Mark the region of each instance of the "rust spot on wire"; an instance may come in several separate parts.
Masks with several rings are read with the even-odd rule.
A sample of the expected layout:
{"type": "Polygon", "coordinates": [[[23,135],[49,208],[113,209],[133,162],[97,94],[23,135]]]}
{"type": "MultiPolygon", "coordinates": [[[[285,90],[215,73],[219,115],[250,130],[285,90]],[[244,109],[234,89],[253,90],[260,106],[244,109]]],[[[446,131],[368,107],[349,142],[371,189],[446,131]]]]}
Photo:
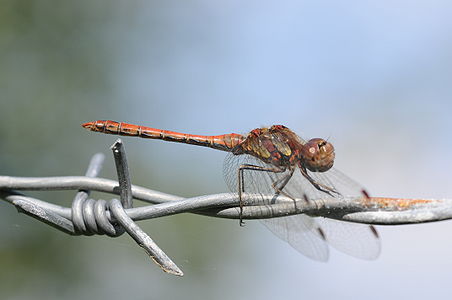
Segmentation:
{"type": "Polygon", "coordinates": [[[436,202],[439,200],[419,199],[409,199],[397,198],[375,197],[364,197],[362,201],[369,206],[376,206],[382,208],[389,208],[393,209],[395,208],[402,209],[408,209],[416,205],[428,204],[431,203],[436,202]]]}

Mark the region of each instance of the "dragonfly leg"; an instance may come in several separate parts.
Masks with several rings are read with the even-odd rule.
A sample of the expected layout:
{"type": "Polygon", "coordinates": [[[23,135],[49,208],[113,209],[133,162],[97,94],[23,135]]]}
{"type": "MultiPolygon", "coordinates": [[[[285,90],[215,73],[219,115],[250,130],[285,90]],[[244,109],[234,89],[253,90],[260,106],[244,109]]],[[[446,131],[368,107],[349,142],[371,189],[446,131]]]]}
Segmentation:
{"type": "Polygon", "coordinates": [[[301,172],[304,177],[318,190],[323,192],[332,196],[335,196],[332,194],[340,195],[342,195],[341,194],[332,188],[323,184],[317,182],[308,174],[306,169],[304,167],[300,167],[301,172]]]}
{"type": "MultiPolygon", "coordinates": [[[[242,195],[245,191],[244,178],[243,174],[244,170],[260,171],[265,172],[280,173],[285,171],[287,169],[283,168],[273,167],[272,168],[268,167],[264,167],[248,164],[242,164],[238,169],[238,191],[239,197],[240,219],[239,223],[242,227],[244,223],[242,219],[243,207],[242,195]]],[[[282,188],[275,188],[275,184],[278,182],[273,183],[273,187],[279,195],[282,191],[282,190],[289,180],[293,173],[291,170],[290,176],[286,179],[286,175],[283,179],[284,180],[282,188]]]]}
{"type": "Polygon", "coordinates": [[[281,194],[295,201],[295,200],[292,196],[287,193],[283,191],[284,188],[292,177],[295,170],[296,169],[291,169],[290,172],[283,177],[279,179],[272,184],[272,186],[275,191],[275,196],[281,194]],[[277,185],[280,184],[279,186],[277,185]]]}

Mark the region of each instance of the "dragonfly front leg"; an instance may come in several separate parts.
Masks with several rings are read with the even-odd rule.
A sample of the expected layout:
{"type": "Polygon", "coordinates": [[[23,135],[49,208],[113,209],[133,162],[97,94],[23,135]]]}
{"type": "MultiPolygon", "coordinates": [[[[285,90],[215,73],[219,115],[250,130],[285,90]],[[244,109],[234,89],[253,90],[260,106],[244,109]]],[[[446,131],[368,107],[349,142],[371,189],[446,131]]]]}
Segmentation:
{"type": "Polygon", "coordinates": [[[331,196],[334,196],[333,193],[337,195],[342,195],[333,188],[332,188],[323,184],[316,182],[307,172],[306,168],[302,167],[300,167],[301,172],[304,177],[318,190],[323,192],[331,196]]]}
{"type": "MultiPolygon", "coordinates": [[[[281,173],[285,171],[285,168],[271,167],[265,167],[248,164],[242,164],[238,169],[238,186],[239,202],[240,214],[239,212],[240,219],[239,223],[241,227],[244,224],[242,219],[243,207],[242,193],[246,192],[245,191],[244,176],[243,174],[244,170],[260,171],[264,172],[281,173]]],[[[286,179],[287,176],[284,177],[282,187],[275,187],[279,180],[273,183],[272,185],[276,192],[276,194],[282,193],[282,190],[285,186],[289,180],[293,173],[291,170],[290,176],[286,179]]]]}

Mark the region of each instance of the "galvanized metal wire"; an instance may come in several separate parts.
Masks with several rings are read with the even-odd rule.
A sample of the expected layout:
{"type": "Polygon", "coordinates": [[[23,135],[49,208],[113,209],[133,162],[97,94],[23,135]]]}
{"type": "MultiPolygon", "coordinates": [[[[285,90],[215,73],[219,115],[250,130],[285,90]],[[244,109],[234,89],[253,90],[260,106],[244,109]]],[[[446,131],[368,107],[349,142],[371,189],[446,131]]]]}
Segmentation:
{"type": "MultiPolygon", "coordinates": [[[[97,178],[104,160],[104,154],[94,154],[84,176],[38,177],[20,177],[0,176],[0,197],[15,206],[19,211],[68,234],[75,235],[105,235],[116,237],[127,232],[165,272],[182,277],[183,273],[178,267],[134,221],[154,218],[188,212],[222,218],[239,219],[239,202],[236,195],[229,193],[208,195],[191,198],[185,198],[152,190],[131,184],[123,142],[119,139],[113,144],[112,149],[117,171],[118,181],[101,178],[97,178]],[[29,190],[78,190],[70,208],[30,197],[20,192],[29,190]],[[100,199],[96,200],[89,197],[91,191],[98,191],[120,196],[118,201],[115,197],[108,201],[100,199]],[[150,203],[146,206],[133,208],[133,199],[150,203]]],[[[280,217],[303,213],[313,217],[320,216],[345,221],[367,224],[394,225],[433,222],[452,218],[452,200],[424,199],[410,199],[369,197],[351,198],[346,200],[329,197],[324,199],[294,200],[279,196],[275,203],[272,195],[260,201],[249,201],[244,208],[242,219],[260,219],[280,217]]]]}

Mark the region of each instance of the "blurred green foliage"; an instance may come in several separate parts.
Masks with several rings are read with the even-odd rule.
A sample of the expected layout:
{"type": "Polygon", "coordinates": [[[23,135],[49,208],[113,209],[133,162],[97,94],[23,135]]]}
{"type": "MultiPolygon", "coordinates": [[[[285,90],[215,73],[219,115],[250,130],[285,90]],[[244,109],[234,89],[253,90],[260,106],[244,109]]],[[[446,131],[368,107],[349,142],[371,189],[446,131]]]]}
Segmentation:
{"type": "MultiPolygon", "coordinates": [[[[82,175],[94,148],[86,145],[86,132],[78,126],[94,111],[108,115],[115,110],[114,79],[118,59],[116,49],[121,45],[115,27],[133,20],[135,11],[140,8],[130,3],[96,1],[1,1],[0,6],[0,171],[2,175],[25,176],[82,175]]],[[[105,238],[73,238],[60,233],[23,215],[18,215],[15,209],[4,203],[0,203],[0,216],[2,223],[0,254],[0,299],[32,297],[78,299],[80,295],[90,294],[90,280],[101,282],[96,276],[102,276],[102,263],[99,261],[99,273],[91,277],[86,274],[91,255],[97,257],[84,248],[106,253],[100,257],[107,262],[110,255],[117,258],[131,253],[140,261],[145,261],[147,272],[163,275],[142,252],[135,249],[136,245],[127,238],[122,238],[127,251],[115,255],[108,253],[119,243],[105,238]]],[[[179,249],[168,252],[175,257],[190,257],[190,265],[209,264],[219,246],[207,248],[201,246],[198,239],[200,230],[206,241],[214,234],[217,222],[204,218],[173,217],[151,222],[152,226],[143,223],[143,228],[152,233],[166,233],[156,237],[164,249],[179,249]],[[209,230],[202,229],[206,223],[210,224],[209,230]],[[186,227],[181,232],[181,223],[186,227]]],[[[73,192],[31,193],[44,199],[67,205],[73,196],[73,192]]],[[[132,173],[136,178],[143,174],[148,182],[153,176],[132,161],[132,173]]],[[[114,178],[113,167],[109,165],[104,173],[114,178]]],[[[104,142],[99,150],[109,154],[104,142]]],[[[203,278],[202,272],[197,276],[191,278],[203,278]]],[[[105,266],[104,272],[110,272],[109,267],[105,266]]]]}

